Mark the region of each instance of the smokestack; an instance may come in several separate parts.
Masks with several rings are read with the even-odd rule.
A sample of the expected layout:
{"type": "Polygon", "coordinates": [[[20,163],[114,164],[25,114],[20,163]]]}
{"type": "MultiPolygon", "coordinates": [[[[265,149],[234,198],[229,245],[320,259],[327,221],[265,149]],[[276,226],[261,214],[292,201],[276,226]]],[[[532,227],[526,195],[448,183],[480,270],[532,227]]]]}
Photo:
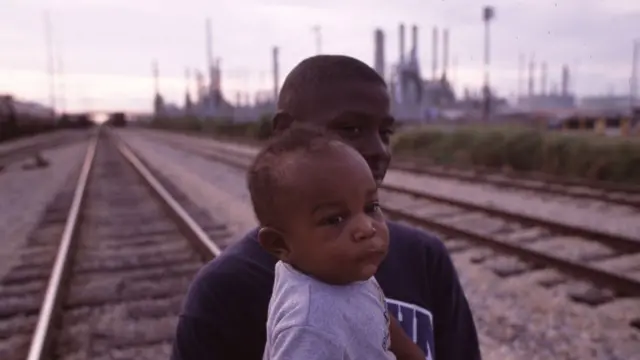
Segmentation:
{"type": "Polygon", "coordinates": [[[218,57],[215,62],[215,80],[214,87],[216,91],[220,91],[221,89],[221,59],[222,58],[218,57]]]}
{"type": "Polygon", "coordinates": [[[455,89],[456,84],[458,84],[458,61],[456,56],[454,55],[452,59],[452,80],[453,86],[455,89]]]}
{"type": "Polygon", "coordinates": [[[417,63],[418,53],[418,29],[417,25],[413,25],[412,28],[412,46],[411,50],[412,60],[417,63]]]}
{"type": "Polygon", "coordinates": [[[433,51],[432,58],[432,76],[433,80],[436,80],[437,76],[438,56],[438,28],[434,26],[432,34],[432,53],[433,51]]]}
{"type": "Polygon", "coordinates": [[[541,95],[546,95],[547,85],[547,64],[546,62],[542,62],[541,69],[541,95]]]}
{"type": "Polygon", "coordinates": [[[530,97],[534,96],[534,84],[535,64],[535,60],[533,55],[530,60],[529,67],[528,91],[528,96],[530,97]]]}
{"type": "Polygon", "coordinates": [[[404,60],[405,52],[405,28],[404,24],[400,23],[399,34],[399,39],[400,63],[403,64],[405,63],[405,58],[404,60]]]}
{"type": "Polygon", "coordinates": [[[444,29],[443,32],[443,62],[442,79],[445,80],[447,79],[448,64],[449,48],[449,29],[444,29]]]}
{"type": "Polygon", "coordinates": [[[191,69],[188,67],[186,67],[185,70],[185,87],[187,96],[190,96],[190,91],[191,73],[191,69]]]}
{"type": "Polygon", "coordinates": [[[525,58],[523,54],[520,54],[518,60],[518,76],[517,83],[518,81],[517,88],[517,98],[521,100],[523,93],[523,85],[525,69],[525,58]]]}
{"type": "Polygon", "coordinates": [[[207,69],[209,74],[210,86],[213,86],[214,82],[215,82],[214,77],[215,77],[214,70],[213,58],[212,49],[212,41],[211,24],[211,19],[207,17],[205,27],[205,33],[206,41],[205,45],[206,49],[206,59],[207,69]]]}
{"type": "Polygon", "coordinates": [[[376,29],[374,33],[374,48],[375,46],[374,55],[374,68],[383,79],[385,79],[385,69],[384,46],[384,32],[380,29],[376,29]]]}
{"type": "Polygon", "coordinates": [[[157,60],[154,60],[152,64],[152,70],[154,81],[154,90],[156,95],[160,94],[159,93],[159,68],[157,60]]]}
{"type": "Polygon", "coordinates": [[[638,72],[637,68],[638,64],[638,58],[640,55],[640,40],[635,40],[633,46],[632,65],[630,83],[630,105],[632,108],[632,112],[635,107],[638,93],[638,72]]]}
{"type": "Polygon", "coordinates": [[[195,76],[195,81],[198,101],[202,101],[203,98],[205,94],[204,87],[204,77],[201,71],[197,70],[196,69],[195,76]]]}
{"type": "Polygon", "coordinates": [[[274,87],[273,92],[274,103],[277,106],[279,91],[279,65],[278,54],[279,50],[277,46],[273,46],[273,79],[274,83],[273,85],[274,87]]]}
{"type": "Polygon", "coordinates": [[[569,94],[570,78],[570,73],[569,68],[567,65],[563,65],[562,70],[561,88],[561,92],[562,96],[568,96],[569,94]]]}

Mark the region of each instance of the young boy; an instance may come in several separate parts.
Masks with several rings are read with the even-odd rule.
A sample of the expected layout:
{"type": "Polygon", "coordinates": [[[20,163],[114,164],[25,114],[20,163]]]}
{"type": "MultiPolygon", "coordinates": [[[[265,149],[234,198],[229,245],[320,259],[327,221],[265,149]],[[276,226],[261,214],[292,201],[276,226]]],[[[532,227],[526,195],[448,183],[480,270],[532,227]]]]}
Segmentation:
{"type": "Polygon", "coordinates": [[[384,301],[384,295],[373,276],[387,253],[389,238],[386,224],[378,203],[376,182],[367,163],[356,150],[318,129],[300,126],[294,126],[267,145],[256,157],[248,175],[248,184],[255,213],[260,223],[259,239],[260,245],[280,260],[276,265],[273,291],[268,311],[267,337],[263,359],[267,360],[418,359],[425,359],[425,355],[404,333],[397,321],[389,316],[384,301]]]}

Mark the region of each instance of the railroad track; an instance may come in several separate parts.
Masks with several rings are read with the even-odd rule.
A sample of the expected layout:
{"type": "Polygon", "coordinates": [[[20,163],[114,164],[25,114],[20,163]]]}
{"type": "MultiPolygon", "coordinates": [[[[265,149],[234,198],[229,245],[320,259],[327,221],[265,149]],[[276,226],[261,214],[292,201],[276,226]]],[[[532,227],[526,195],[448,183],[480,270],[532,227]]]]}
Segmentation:
{"type": "MultiPolygon", "coordinates": [[[[601,181],[589,181],[577,179],[569,179],[540,175],[499,174],[494,171],[469,171],[446,167],[429,165],[417,160],[405,160],[393,159],[391,169],[437,177],[479,184],[486,184],[498,187],[529,191],[543,195],[559,196],[573,199],[592,200],[616,206],[625,206],[640,211],[640,186],[601,181]]],[[[191,134],[180,134],[181,136],[211,140],[210,137],[199,136],[191,134]]],[[[152,136],[157,136],[169,141],[177,141],[164,134],[156,133],[152,136]]],[[[246,146],[256,146],[250,143],[246,146]]]]}
{"type": "MultiPolygon", "coordinates": [[[[384,211],[390,217],[424,227],[441,235],[447,247],[453,252],[471,249],[489,250],[479,254],[474,261],[487,263],[498,276],[507,277],[547,270],[538,283],[548,287],[562,285],[567,286],[569,296],[575,301],[597,306],[621,297],[640,297],[640,239],[583,228],[549,220],[535,218],[498,209],[455,200],[400,187],[382,184],[381,197],[384,211]]],[[[234,146],[233,150],[214,145],[206,146],[180,141],[172,141],[170,146],[244,170],[248,167],[255,150],[234,146]]],[[[628,323],[640,329],[640,319],[631,318],[628,323]]]]}
{"type": "Polygon", "coordinates": [[[596,200],[617,205],[627,206],[640,209],[640,186],[599,181],[566,180],[542,176],[523,176],[498,174],[487,171],[468,171],[422,164],[418,161],[394,161],[394,169],[433,176],[475,183],[481,183],[508,188],[533,191],[541,193],[545,193],[580,199],[596,200]]]}
{"type": "Polygon", "coordinates": [[[123,144],[104,133],[92,139],[77,181],[63,189],[46,210],[40,223],[19,255],[22,261],[0,280],[0,360],[79,359],[153,359],[168,358],[181,301],[193,276],[205,261],[220,253],[215,243],[216,237],[226,237],[230,235],[222,226],[206,233],[141,161],[123,144]]]}

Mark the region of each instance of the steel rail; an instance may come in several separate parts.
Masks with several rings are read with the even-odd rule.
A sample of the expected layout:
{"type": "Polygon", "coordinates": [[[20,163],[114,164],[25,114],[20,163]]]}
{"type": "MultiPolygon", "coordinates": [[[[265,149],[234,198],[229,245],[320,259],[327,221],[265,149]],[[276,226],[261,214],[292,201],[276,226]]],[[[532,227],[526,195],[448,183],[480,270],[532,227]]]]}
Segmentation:
{"type": "Polygon", "coordinates": [[[52,270],[47,286],[45,295],[39,315],[38,320],[30,345],[27,360],[44,360],[52,338],[52,333],[55,316],[59,309],[62,294],[61,289],[67,285],[68,275],[72,258],[72,252],[75,247],[75,232],[78,225],[81,208],[85,198],[85,192],[95,156],[99,135],[92,138],[82,166],[72,203],[52,270]]]}
{"type": "MultiPolygon", "coordinates": [[[[640,208],[640,199],[632,199],[616,196],[608,196],[606,192],[626,193],[632,196],[640,195],[640,186],[602,181],[591,181],[575,179],[566,179],[548,176],[544,177],[539,176],[511,175],[505,175],[505,178],[491,178],[492,172],[476,172],[472,174],[465,174],[460,171],[450,171],[417,166],[415,162],[398,160],[391,163],[391,169],[443,178],[448,178],[473,183],[495,185],[516,189],[540,192],[564,196],[579,199],[595,200],[617,205],[640,208]],[[589,192],[572,192],[570,188],[586,188],[589,192]],[[529,181],[541,182],[540,186],[527,183],[529,181]]],[[[171,139],[167,135],[153,134],[153,136],[162,137],[174,143],[181,143],[179,139],[171,139]]],[[[217,148],[221,151],[233,151],[212,143],[208,145],[217,148]]],[[[246,153],[252,152],[253,148],[246,153]]]]}
{"type": "Polygon", "coordinates": [[[456,226],[417,216],[410,213],[382,205],[383,212],[390,215],[433,230],[445,234],[470,240],[478,244],[488,246],[493,249],[504,252],[514,254],[524,260],[541,265],[549,265],[576,277],[585,279],[604,287],[616,289],[626,295],[636,296],[640,295],[640,281],[636,280],[621,273],[617,273],[583,264],[575,260],[567,259],[537,250],[517,245],[481,234],[456,226]]]}
{"type": "MultiPolygon", "coordinates": [[[[606,194],[607,189],[595,187],[581,186],[593,192],[572,192],[571,188],[579,188],[580,186],[574,184],[570,184],[513,177],[507,178],[491,178],[491,174],[466,174],[461,172],[433,169],[428,167],[415,166],[400,162],[392,164],[392,169],[418,174],[423,174],[435,177],[454,179],[470,183],[494,185],[516,189],[533,191],[537,192],[553,194],[578,199],[585,199],[596,200],[617,205],[629,206],[636,208],[640,208],[640,200],[631,199],[620,197],[613,197],[606,194]],[[540,185],[535,185],[527,183],[526,181],[540,181],[540,185]]],[[[627,192],[633,196],[638,195],[638,192],[627,192]]]]}
{"type": "Polygon", "coordinates": [[[640,240],[620,234],[614,234],[594,229],[590,229],[553,220],[522,214],[507,210],[472,203],[458,200],[443,196],[389,184],[382,184],[381,188],[384,190],[393,191],[423,199],[450,205],[472,211],[476,211],[521,223],[530,226],[541,226],[552,230],[558,233],[588,238],[608,245],[616,249],[623,251],[640,251],[640,240]]]}
{"type": "MultiPolygon", "coordinates": [[[[582,227],[539,217],[517,213],[512,211],[476,204],[471,202],[458,200],[453,198],[395,185],[383,183],[380,189],[385,190],[398,192],[419,198],[429,200],[454,206],[468,210],[482,212],[489,215],[499,217],[532,226],[542,226],[559,233],[588,238],[600,242],[604,243],[616,249],[635,252],[640,251],[640,239],[593,229],[589,229],[582,227]]],[[[221,155],[227,154],[233,157],[246,158],[248,162],[252,160],[248,152],[237,153],[230,149],[223,147],[217,149],[216,160],[232,165],[233,161],[221,155]]],[[[175,142],[175,144],[189,151],[195,151],[202,155],[215,155],[197,148],[197,145],[191,145],[175,142]]]]}
{"type": "MultiPolygon", "coordinates": [[[[86,190],[98,142],[97,135],[92,140],[84,162],[76,189],[52,272],[47,287],[46,293],[35,330],[31,341],[27,360],[45,360],[53,338],[54,326],[60,308],[63,289],[67,286],[69,272],[73,259],[73,251],[75,247],[76,231],[79,227],[81,211],[86,195],[86,190]]],[[[116,144],[119,151],[122,155],[137,172],[152,193],[161,203],[169,215],[178,225],[182,235],[194,245],[205,260],[218,256],[222,252],[196,222],[153,175],[150,171],[126,144],[116,137],[112,137],[108,130],[104,130],[116,144]]]]}
{"type": "Polygon", "coordinates": [[[119,151],[129,162],[143,179],[145,184],[149,187],[166,209],[169,214],[178,225],[182,233],[199,251],[204,256],[204,260],[208,260],[215,257],[219,256],[221,252],[220,248],[212,241],[206,233],[178,202],[170,194],[151,172],[139,157],[134,154],[130,147],[115,134],[109,132],[109,134],[116,142],[119,151]]]}
{"type": "MultiPolygon", "coordinates": [[[[640,296],[640,282],[628,276],[584,264],[577,261],[560,257],[540,251],[493,238],[456,226],[417,216],[407,212],[392,208],[383,204],[383,211],[393,217],[401,218],[418,225],[446,234],[465,238],[482,245],[507,253],[515,254],[523,260],[556,268],[574,276],[608,288],[612,287],[626,295],[640,296]]],[[[570,233],[574,235],[583,236],[605,243],[609,241],[620,248],[640,250],[640,241],[633,239],[610,234],[577,227],[543,219],[533,218],[523,215],[501,210],[430,195],[425,196],[422,192],[383,184],[382,189],[401,192],[414,196],[448,204],[472,211],[478,211],[527,224],[540,226],[560,232],[570,233]]],[[[221,162],[241,170],[246,170],[251,160],[246,153],[234,154],[229,148],[216,153],[201,150],[184,146],[185,150],[190,151],[206,158],[221,162]],[[233,155],[235,160],[224,155],[233,155]]]]}

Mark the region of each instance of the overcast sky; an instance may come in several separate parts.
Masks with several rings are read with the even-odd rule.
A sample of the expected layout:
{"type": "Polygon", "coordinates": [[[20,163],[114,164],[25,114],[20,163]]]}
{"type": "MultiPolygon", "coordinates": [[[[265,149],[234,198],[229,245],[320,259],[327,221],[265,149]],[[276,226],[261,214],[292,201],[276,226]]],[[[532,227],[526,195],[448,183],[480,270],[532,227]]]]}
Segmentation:
{"type": "MultiPolygon", "coordinates": [[[[483,49],[482,1],[472,0],[216,0],[0,0],[0,92],[9,92],[26,99],[48,102],[47,54],[44,27],[44,10],[50,9],[56,58],[61,59],[67,108],[147,110],[151,107],[153,84],[151,65],[154,58],[159,62],[161,91],[169,101],[183,101],[185,88],[185,67],[205,68],[205,17],[212,18],[214,56],[222,58],[222,85],[227,97],[234,101],[236,92],[271,88],[271,47],[280,46],[281,73],[285,74],[300,60],[316,52],[312,25],[321,26],[323,52],[349,54],[373,65],[373,30],[378,26],[385,31],[387,64],[398,59],[398,25],[403,21],[408,28],[415,23],[420,27],[418,52],[424,75],[431,74],[431,30],[433,26],[450,28],[450,66],[456,60],[457,66],[450,71],[458,89],[478,86],[482,81],[483,49]]],[[[497,15],[491,26],[491,56],[492,82],[503,96],[517,91],[518,57],[520,53],[548,62],[549,84],[560,81],[560,66],[565,63],[571,66],[574,87],[579,94],[628,93],[633,39],[640,38],[640,0],[493,0],[497,15]]],[[[410,30],[407,34],[407,50],[410,43],[410,30]]]]}

